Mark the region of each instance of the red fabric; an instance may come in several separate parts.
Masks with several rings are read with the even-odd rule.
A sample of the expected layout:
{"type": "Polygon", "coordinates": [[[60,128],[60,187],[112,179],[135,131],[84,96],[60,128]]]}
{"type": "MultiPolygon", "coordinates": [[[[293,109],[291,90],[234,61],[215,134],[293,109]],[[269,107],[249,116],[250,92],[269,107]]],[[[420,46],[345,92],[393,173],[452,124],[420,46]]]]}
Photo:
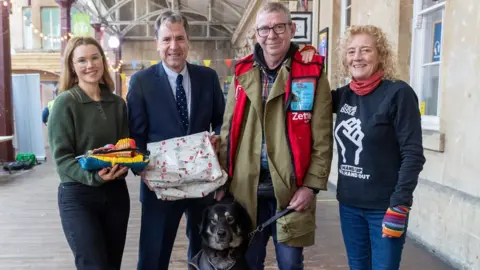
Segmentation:
{"type": "MultiPolygon", "coordinates": [[[[289,142],[289,149],[292,156],[292,162],[296,183],[299,187],[303,184],[303,180],[309,168],[311,156],[310,157],[312,140],[310,122],[312,115],[311,111],[293,112],[289,110],[286,114],[287,121],[286,122],[287,128],[286,132],[289,142]]],[[[245,93],[243,87],[239,84],[238,80],[235,80],[236,102],[230,125],[229,143],[227,149],[227,167],[230,178],[233,176],[235,157],[239,140],[240,130],[243,120],[243,116],[245,112],[245,105],[248,98],[245,93]]],[[[291,86],[292,82],[313,82],[315,91],[318,79],[322,73],[323,61],[323,57],[316,54],[310,63],[303,63],[301,59],[302,57],[300,53],[296,51],[292,65],[292,73],[288,80],[285,95],[285,103],[291,102],[291,86]]],[[[253,58],[251,55],[237,62],[235,70],[235,78],[248,71],[253,67],[253,58]]]]}
{"type": "Polygon", "coordinates": [[[246,94],[243,88],[238,82],[237,77],[249,71],[253,66],[253,55],[249,55],[238,62],[235,68],[235,78],[234,82],[235,86],[235,100],[236,100],[231,122],[230,130],[229,139],[227,150],[227,163],[228,175],[233,178],[234,161],[234,157],[236,153],[237,149],[241,126],[242,124],[247,98],[246,94]]]}
{"type": "Polygon", "coordinates": [[[379,70],[367,79],[363,80],[357,80],[352,77],[352,79],[349,86],[357,95],[363,96],[368,94],[372,92],[379,85],[383,78],[384,73],[383,70],[379,70]]]}

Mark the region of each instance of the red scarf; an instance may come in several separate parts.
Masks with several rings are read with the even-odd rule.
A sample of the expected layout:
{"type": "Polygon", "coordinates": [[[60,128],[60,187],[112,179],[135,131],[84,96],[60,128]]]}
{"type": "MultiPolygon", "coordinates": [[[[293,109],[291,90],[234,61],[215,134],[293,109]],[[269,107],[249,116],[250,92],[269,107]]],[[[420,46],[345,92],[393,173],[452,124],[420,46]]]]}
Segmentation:
{"type": "Polygon", "coordinates": [[[363,96],[373,92],[376,88],[381,82],[383,78],[384,73],[383,70],[379,70],[376,72],[371,76],[367,79],[363,80],[356,80],[356,79],[352,77],[352,79],[349,85],[353,92],[354,92],[358,95],[363,96]]]}

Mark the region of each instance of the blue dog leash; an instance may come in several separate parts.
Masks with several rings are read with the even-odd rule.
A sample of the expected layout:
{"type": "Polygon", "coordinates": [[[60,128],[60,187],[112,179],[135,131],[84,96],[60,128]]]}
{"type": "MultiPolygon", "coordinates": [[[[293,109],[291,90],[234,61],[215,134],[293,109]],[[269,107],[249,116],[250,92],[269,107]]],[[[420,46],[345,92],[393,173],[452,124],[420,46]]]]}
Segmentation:
{"type": "Polygon", "coordinates": [[[265,228],[278,219],[290,213],[296,211],[293,209],[289,209],[287,208],[279,212],[275,215],[263,223],[258,226],[255,230],[250,233],[249,234],[250,238],[249,247],[254,237],[257,232],[262,232],[265,228]]]}

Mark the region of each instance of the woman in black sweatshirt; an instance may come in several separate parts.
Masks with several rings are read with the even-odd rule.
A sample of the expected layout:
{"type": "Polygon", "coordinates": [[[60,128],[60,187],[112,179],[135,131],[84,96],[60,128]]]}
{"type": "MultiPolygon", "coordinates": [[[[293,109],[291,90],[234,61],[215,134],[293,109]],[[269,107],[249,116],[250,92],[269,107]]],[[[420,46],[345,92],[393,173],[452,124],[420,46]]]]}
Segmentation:
{"type": "Polygon", "coordinates": [[[350,83],[332,92],[334,111],[337,115],[334,133],[338,151],[338,175],[337,198],[339,202],[341,226],[350,268],[355,270],[372,269],[390,270],[399,268],[405,238],[409,211],[412,205],[413,192],[417,184],[418,178],[425,162],[422,143],[421,120],[417,97],[413,89],[405,82],[397,79],[395,58],[385,33],[378,27],[369,25],[351,26],[346,32],[340,46],[341,68],[339,74],[342,78],[351,77],[350,83]]]}

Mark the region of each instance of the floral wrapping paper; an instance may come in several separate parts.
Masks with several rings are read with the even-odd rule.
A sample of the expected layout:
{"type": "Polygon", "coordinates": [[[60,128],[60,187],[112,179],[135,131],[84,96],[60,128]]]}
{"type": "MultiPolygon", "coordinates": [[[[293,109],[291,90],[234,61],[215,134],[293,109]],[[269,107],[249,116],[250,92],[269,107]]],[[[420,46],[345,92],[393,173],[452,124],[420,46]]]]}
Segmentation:
{"type": "Polygon", "coordinates": [[[227,181],[227,173],[221,169],[219,162],[209,138],[209,131],[199,133],[158,142],[147,144],[147,148],[150,152],[150,162],[147,168],[145,177],[149,184],[153,189],[159,199],[166,200],[175,200],[189,198],[200,198],[206,196],[220,187],[227,181]]]}

